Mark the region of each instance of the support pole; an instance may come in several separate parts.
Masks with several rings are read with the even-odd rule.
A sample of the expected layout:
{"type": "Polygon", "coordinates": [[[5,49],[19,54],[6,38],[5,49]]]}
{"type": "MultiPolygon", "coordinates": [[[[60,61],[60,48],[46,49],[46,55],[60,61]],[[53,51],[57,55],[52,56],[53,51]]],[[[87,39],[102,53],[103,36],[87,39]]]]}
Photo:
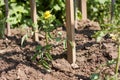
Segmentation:
{"type": "MultiPolygon", "coordinates": [[[[4,0],[5,6],[5,15],[8,20],[9,17],[9,9],[8,0],[4,0]]],[[[6,25],[7,31],[6,29],[7,33],[6,31],[7,35],[7,36],[11,36],[11,32],[10,25],[7,21],[6,23],[6,25]]]]}
{"type": "Polygon", "coordinates": [[[30,4],[31,12],[31,17],[33,21],[33,22],[35,25],[34,27],[33,25],[34,35],[35,36],[33,36],[35,41],[39,42],[37,41],[39,41],[38,35],[38,31],[37,20],[37,15],[36,4],[35,0],[30,0],[30,4]]]}
{"type": "Polygon", "coordinates": [[[80,5],[82,15],[82,19],[85,20],[87,19],[87,1],[85,0],[80,0],[80,3],[81,7],[80,5]]]}
{"type": "Polygon", "coordinates": [[[116,0],[111,0],[111,23],[114,18],[115,6],[115,4],[116,0]]]}
{"type": "Polygon", "coordinates": [[[75,26],[74,15],[74,9],[73,0],[66,0],[66,22],[67,36],[67,59],[70,64],[75,64],[76,60],[76,55],[75,42],[75,36],[74,38],[75,35],[75,30],[74,32],[75,28],[74,24],[75,26]]]}

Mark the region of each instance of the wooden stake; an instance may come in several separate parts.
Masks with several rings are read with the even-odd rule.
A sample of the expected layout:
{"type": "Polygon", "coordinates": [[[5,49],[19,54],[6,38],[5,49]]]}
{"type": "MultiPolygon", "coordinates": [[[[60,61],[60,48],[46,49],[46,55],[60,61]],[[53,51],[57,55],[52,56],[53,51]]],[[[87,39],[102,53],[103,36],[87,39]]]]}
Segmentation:
{"type": "MultiPolygon", "coordinates": [[[[36,4],[35,0],[30,0],[31,13],[31,16],[34,24],[37,25],[37,15],[36,8],[36,4]]],[[[34,39],[35,41],[39,41],[38,34],[38,27],[35,27],[35,30],[33,27],[34,33],[34,39]]]]}
{"type": "Polygon", "coordinates": [[[111,23],[114,18],[115,6],[115,1],[117,0],[111,0],[111,23]]]}
{"type": "MultiPolygon", "coordinates": [[[[9,17],[9,11],[8,0],[4,0],[5,6],[5,15],[8,20],[9,17]]],[[[10,37],[11,33],[10,24],[7,22],[6,23],[7,33],[6,31],[8,37],[9,35],[10,37]]]]}
{"type": "Polygon", "coordinates": [[[80,6],[81,4],[80,8],[81,7],[82,19],[85,20],[87,19],[87,4],[86,6],[87,2],[86,0],[80,0],[80,6]]]}
{"type": "Polygon", "coordinates": [[[67,59],[70,64],[75,64],[76,60],[76,55],[75,42],[75,37],[73,36],[75,36],[74,32],[75,28],[74,29],[75,25],[74,27],[75,24],[74,21],[75,23],[74,18],[74,9],[73,0],[66,0],[66,21],[67,35],[67,59]]]}

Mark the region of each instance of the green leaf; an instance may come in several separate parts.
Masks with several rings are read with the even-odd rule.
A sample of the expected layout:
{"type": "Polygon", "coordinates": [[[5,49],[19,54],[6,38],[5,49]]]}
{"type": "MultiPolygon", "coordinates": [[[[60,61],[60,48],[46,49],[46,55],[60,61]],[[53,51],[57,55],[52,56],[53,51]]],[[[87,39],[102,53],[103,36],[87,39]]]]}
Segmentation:
{"type": "Polygon", "coordinates": [[[32,60],[36,60],[38,53],[35,53],[32,58],[32,60]]]}
{"type": "Polygon", "coordinates": [[[82,15],[80,11],[78,9],[77,12],[77,19],[80,20],[82,19],[82,15]]]}
{"type": "Polygon", "coordinates": [[[43,67],[47,69],[50,69],[49,64],[48,65],[47,61],[43,60],[41,62],[43,67]]]}
{"type": "Polygon", "coordinates": [[[43,46],[40,45],[36,46],[35,50],[38,51],[39,51],[43,48],[41,47],[43,46]]]}
{"type": "Polygon", "coordinates": [[[0,7],[4,5],[4,0],[0,0],[0,7]]]}
{"type": "Polygon", "coordinates": [[[53,7],[56,11],[61,10],[60,6],[57,4],[53,7]]]}
{"type": "Polygon", "coordinates": [[[106,30],[103,30],[96,32],[92,37],[96,38],[97,43],[98,42],[109,32],[106,30]]]}
{"type": "Polygon", "coordinates": [[[98,9],[94,7],[93,6],[93,11],[96,12],[98,11],[98,9]]]}
{"type": "Polygon", "coordinates": [[[12,2],[16,2],[16,0],[9,0],[12,2]]]}
{"type": "Polygon", "coordinates": [[[1,10],[0,13],[0,18],[2,18],[3,14],[1,10]]]}
{"type": "Polygon", "coordinates": [[[103,4],[107,1],[109,0],[99,0],[100,3],[103,4]]]}
{"type": "Polygon", "coordinates": [[[52,46],[53,45],[48,44],[50,45],[46,45],[45,48],[46,50],[50,50],[52,46]]]}
{"type": "Polygon", "coordinates": [[[52,37],[54,36],[49,33],[51,32],[48,32],[48,36],[50,40],[55,39],[52,37]]]}
{"type": "Polygon", "coordinates": [[[60,0],[58,0],[58,4],[62,7],[61,8],[63,7],[64,9],[65,5],[64,1],[60,0]]]}
{"type": "Polygon", "coordinates": [[[109,66],[116,63],[116,60],[110,60],[108,61],[107,62],[108,67],[109,66]]]}
{"type": "Polygon", "coordinates": [[[52,60],[52,55],[51,57],[50,53],[45,53],[45,57],[46,56],[48,60],[52,60]]]}
{"type": "Polygon", "coordinates": [[[61,36],[62,36],[62,32],[58,32],[58,35],[61,36]]]}
{"type": "Polygon", "coordinates": [[[61,40],[60,36],[59,38],[58,36],[56,39],[56,42],[60,42],[61,40]]]}
{"type": "Polygon", "coordinates": [[[72,47],[73,48],[74,47],[72,42],[68,40],[68,41],[72,47]]]}
{"type": "Polygon", "coordinates": [[[5,5],[4,0],[0,0],[0,7],[4,5],[4,3],[5,5]]]}
{"type": "Polygon", "coordinates": [[[102,30],[97,38],[97,42],[98,42],[106,35],[102,30]]]}
{"type": "Polygon", "coordinates": [[[48,26],[52,27],[55,25],[51,24],[48,26]]]}
{"type": "Polygon", "coordinates": [[[28,35],[26,34],[22,37],[21,46],[22,46],[24,42],[28,37],[28,35]]]}
{"type": "Polygon", "coordinates": [[[67,41],[65,40],[63,40],[63,48],[66,49],[67,47],[67,41]]]}
{"type": "Polygon", "coordinates": [[[98,80],[99,78],[99,73],[93,73],[90,77],[91,80],[98,80]]]}

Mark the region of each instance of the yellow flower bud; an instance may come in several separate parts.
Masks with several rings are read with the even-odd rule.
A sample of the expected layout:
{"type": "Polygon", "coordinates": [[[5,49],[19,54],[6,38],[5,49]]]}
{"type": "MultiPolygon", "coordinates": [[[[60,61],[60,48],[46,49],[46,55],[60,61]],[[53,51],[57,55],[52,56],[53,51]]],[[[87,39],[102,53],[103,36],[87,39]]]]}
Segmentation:
{"type": "Polygon", "coordinates": [[[44,18],[47,19],[51,17],[52,16],[50,12],[51,11],[46,11],[44,14],[44,18]]]}

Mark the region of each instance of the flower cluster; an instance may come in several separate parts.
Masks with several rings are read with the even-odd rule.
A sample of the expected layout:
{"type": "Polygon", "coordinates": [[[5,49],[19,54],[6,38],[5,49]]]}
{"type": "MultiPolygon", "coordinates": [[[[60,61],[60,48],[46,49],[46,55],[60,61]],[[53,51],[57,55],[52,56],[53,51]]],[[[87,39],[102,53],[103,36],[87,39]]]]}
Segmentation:
{"type": "Polygon", "coordinates": [[[47,19],[51,17],[52,16],[50,11],[46,11],[44,14],[44,18],[47,19]]]}

